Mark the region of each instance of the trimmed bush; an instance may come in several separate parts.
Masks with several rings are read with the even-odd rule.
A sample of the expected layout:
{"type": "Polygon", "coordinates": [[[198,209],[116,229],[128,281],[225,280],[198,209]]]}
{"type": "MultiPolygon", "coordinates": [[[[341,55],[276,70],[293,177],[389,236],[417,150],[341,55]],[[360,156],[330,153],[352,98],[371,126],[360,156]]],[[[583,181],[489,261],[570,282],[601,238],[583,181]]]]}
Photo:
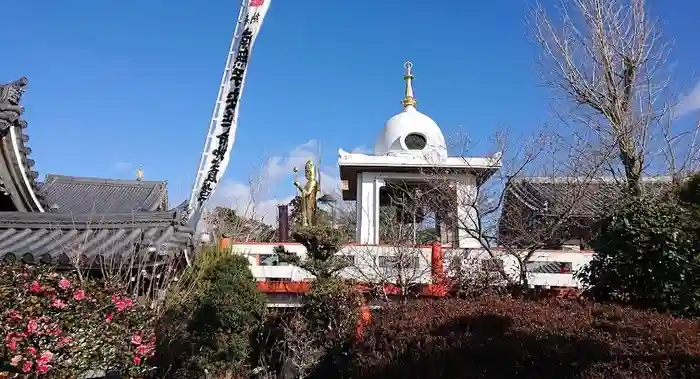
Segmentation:
{"type": "Polygon", "coordinates": [[[91,280],[81,280],[72,272],[57,272],[52,266],[33,266],[18,264],[0,265],[0,371],[0,377],[25,378],[47,377],[54,378],[76,378],[90,370],[119,372],[122,378],[142,378],[150,372],[150,366],[145,362],[152,356],[155,346],[155,335],[153,329],[153,316],[149,310],[121,291],[105,287],[91,280]]]}
{"type": "Polygon", "coordinates": [[[665,201],[638,201],[630,204],[605,222],[601,233],[594,243],[596,254],[590,264],[577,275],[587,287],[587,291],[595,300],[619,302],[637,307],[668,311],[678,315],[691,316],[700,316],[700,227],[697,208],[683,206],[672,200],[665,201]]]}
{"type": "Polygon", "coordinates": [[[194,267],[190,268],[183,274],[182,287],[174,290],[159,331],[159,344],[156,357],[159,363],[158,377],[189,379],[203,377],[206,372],[213,377],[244,377],[249,367],[249,357],[253,335],[259,326],[265,310],[265,302],[264,295],[257,291],[255,280],[248,266],[248,261],[245,257],[216,249],[208,249],[200,254],[194,267]]]}
{"type": "Polygon", "coordinates": [[[606,378],[636,379],[647,378],[700,378],[700,327],[696,321],[611,305],[596,305],[557,299],[530,301],[491,296],[470,300],[447,299],[417,302],[386,308],[376,313],[363,341],[355,342],[350,363],[343,377],[396,379],[509,378],[606,378]]]}

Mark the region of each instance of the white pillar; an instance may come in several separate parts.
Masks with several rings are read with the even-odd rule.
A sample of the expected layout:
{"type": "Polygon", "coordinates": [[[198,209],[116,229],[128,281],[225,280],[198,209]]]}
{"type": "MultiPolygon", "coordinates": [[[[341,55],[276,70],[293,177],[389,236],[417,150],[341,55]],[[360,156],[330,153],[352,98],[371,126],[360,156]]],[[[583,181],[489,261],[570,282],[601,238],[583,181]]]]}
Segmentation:
{"type": "Polygon", "coordinates": [[[476,236],[479,229],[478,220],[477,203],[478,189],[474,175],[465,174],[459,176],[455,182],[455,189],[457,193],[457,207],[456,211],[457,215],[457,238],[459,248],[479,248],[480,244],[476,236]]]}
{"type": "Polygon", "coordinates": [[[374,173],[366,173],[358,173],[357,184],[357,201],[356,210],[357,214],[356,237],[356,242],[360,244],[375,245],[379,243],[379,205],[379,194],[380,190],[384,185],[384,180],[380,178],[374,173]]]}
{"type": "Polygon", "coordinates": [[[363,216],[363,210],[365,206],[363,199],[363,176],[362,172],[357,174],[356,197],[356,237],[355,242],[361,245],[362,241],[362,235],[363,227],[365,220],[363,216]]]}

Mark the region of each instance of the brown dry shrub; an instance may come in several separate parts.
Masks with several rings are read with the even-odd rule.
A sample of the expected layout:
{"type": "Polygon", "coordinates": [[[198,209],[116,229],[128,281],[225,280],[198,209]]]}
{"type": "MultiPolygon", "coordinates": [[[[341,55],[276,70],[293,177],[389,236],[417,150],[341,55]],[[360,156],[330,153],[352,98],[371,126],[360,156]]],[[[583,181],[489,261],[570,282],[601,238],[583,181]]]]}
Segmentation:
{"type": "Polygon", "coordinates": [[[614,306],[559,299],[532,301],[494,296],[467,300],[449,299],[417,302],[386,308],[376,313],[363,341],[356,343],[348,373],[354,378],[450,379],[455,378],[607,378],[700,378],[700,327],[697,320],[677,318],[662,314],[614,306]]]}

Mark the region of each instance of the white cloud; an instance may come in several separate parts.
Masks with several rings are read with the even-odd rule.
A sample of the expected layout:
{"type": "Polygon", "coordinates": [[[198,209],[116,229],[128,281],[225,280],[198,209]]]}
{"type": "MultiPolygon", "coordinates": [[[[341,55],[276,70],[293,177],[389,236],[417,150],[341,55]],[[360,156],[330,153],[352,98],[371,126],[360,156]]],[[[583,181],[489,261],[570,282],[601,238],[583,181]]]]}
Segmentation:
{"type": "Polygon", "coordinates": [[[293,174],[293,170],[296,166],[300,171],[300,175],[303,175],[304,166],[306,161],[310,159],[318,163],[318,144],[316,140],[309,140],[309,141],[294,148],[290,153],[285,156],[274,156],[269,158],[265,166],[265,180],[274,182],[293,174]]]}
{"type": "Polygon", "coordinates": [[[340,189],[340,179],[336,171],[332,174],[327,171],[329,170],[322,170],[320,179],[321,183],[321,191],[324,193],[334,194],[336,192],[340,189]]]}
{"type": "Polygon", "coordinates": [[[112,163],[112,169],[116,171],[126,171],[134,169],[135,165],[131,162],[130,162],[118,160],[112,163]]]}
{"type": "Polygon", "coordinates": [[[700,110],[700,81],[698,81],[694,88],[686,95],[681,98],[678,104],[674,107],[673,112],[673,116],[676,118],[681,117],[685,115],[695,111],[700,110]]]}
{"type": "Polygon", "coordinates": [[[351,153],[370,154],[372,151],[373,150],[365,145],[360,145],[351,150],[351,153]]]}
{"type": "MultiPolygon", "coordinates": [[[[257,178],[247,183],[230,180],[221,182],[212,196],[210,206],[225,206],[236,210],[238,214],[264,222],[270,225],[275,225],[277,221],[277,206],[281,204],[287,204],[297,195],[293,183],[294,177],[293,168],[297,167],[300,171],[298,180],[303,181],[303,168],[308,158],[318,162],[318,144],[316,140],[311,140],[294,148],[288,155],[270,157],[257,178]]],[[[322,166],[320,179],[323,193],[336,193],[340,183],[335,166],[322,166]]]]}

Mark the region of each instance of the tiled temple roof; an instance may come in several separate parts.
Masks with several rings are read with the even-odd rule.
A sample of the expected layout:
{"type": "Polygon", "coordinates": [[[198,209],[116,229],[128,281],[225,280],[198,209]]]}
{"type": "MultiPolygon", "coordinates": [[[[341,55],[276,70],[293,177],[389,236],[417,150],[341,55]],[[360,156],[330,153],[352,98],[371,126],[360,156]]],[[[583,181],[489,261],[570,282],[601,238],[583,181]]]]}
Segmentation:
{"type": "MultiPolygon", "coordinates": [[[[602,214],[606,214],[611,205],[621,199],[623,186],[621,182],[605,178],[597,179],[555,178],[521,177],[512,180],[508,190],[506,201],[510,200],[511,204],[523,205],[537,212],[548,213],[548,209],[556,210],[563,206],[573,206],[575,216],[590,217],[596,217],[602,214]]],[[[642,180],[642,186],[645,192],[655,194],[668,188],[671,182],[671,177],[649,177],[642,180]]]]}
{"type": "Polygon", "coordinates": [[[48,174],[40,189],[41,194],[46,200],[52,212],[67,213],[128,213],[134,211],[161,211],[167,209],[167,182],[157,181],[123,180],[77,177],[48,174]]]}
{"type": "MultiPolygon", "coordinates": [[[[622,190],[624,186],[620,181],[605,178],[593,179],[565,178],[518,177],[512,179],[504,195],[504,201],[499,226],[499,240],[508,240],[514,233],[522,234],[527,232],[526,226],[531,224],[529,220],[524,219],[536,216],[546,216],[558,217],[566,212],[568,218],[574,219],[577,227],[588,224],[610,214],[611,210],[620,205],[624,199],[622,190]]],[[[656,195],[670,188],[671,177],[648,177],[641,182],[645,194],[656,195]]]]}
{"type": "Polygon", "coordinates": [[[69,256],[81,255],[88,263],[99,257],[108,258],[129,256],[146,248],[155,248],[159,250],[175,249],[189,246],[194,230],[183,225],[179,219],[179,210],[165,212],[141,212],[101,215],[80,215],[49,213],[0,212],[0,259],[9,260],[21,259],[28,262],[65,263],[69,256]]]}
{"type": "Polygon", "coordinates": [[[81,262],[88,264],[98,258],[142,257],[161,254],[166,251],[181,250],[191,247],[194,230],[186,226],[182,216],[182,207],[167,211],[167,182],[159,181],[124,180],[74,177],[49,174],[40,186],[36,181],[38,174],[32,170],[34,163],[28,156],[30,150],[24,144],[29,140],[25,132],[27,124],[19,118],[23,110],[18,103],[28,81],[23,79],[0,87],[0,262],[21,259],[27,262],[65,263],[71,257],[82,257],[81,262]]]}

